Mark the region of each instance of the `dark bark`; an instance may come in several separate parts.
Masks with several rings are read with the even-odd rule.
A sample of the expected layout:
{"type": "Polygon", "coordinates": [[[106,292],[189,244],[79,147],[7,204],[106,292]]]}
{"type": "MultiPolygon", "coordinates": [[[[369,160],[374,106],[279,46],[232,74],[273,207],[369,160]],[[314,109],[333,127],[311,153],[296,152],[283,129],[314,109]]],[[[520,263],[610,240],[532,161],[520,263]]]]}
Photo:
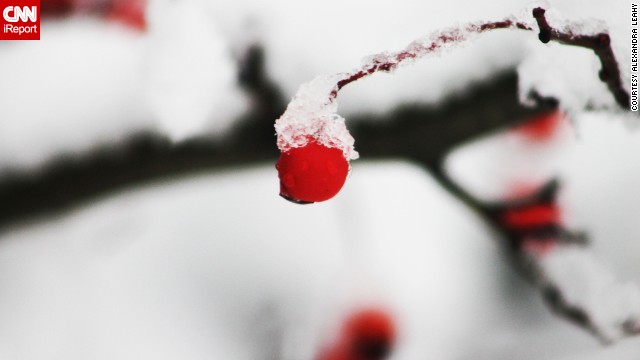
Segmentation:
{"type": "MultiPolygon", "coordinates": [[[[275,163],[279,154],[275,144],[273,121],[284,111],[285,103],[281,94],[263,71],[263,54],[259,48],[253,48],[247,54],[240,80],[253,100],[253,109],[241,119],[228,136],[214,139],[204,136],[173,145],[166,137],[153,133],[136,134],[119,145],[105,144],[93,151],[76,157],[59,157],[37,172],[5,171],[0,177],[0,228],[36,216],[60,211],[123,188],[138,185],[145,181],[185,175],[195,171],[209,170],[263,163],[275,163]]],[[[454,147],[471,139],[521,122],[534,114],[554,106],[553,102],[542,104],[535,109],[523,107],[518,101],[516,73],[511,72],[498,75],[486,83],[470,86],[466,92],[434,106],[402,106],[386,115],[364,114],[353,116],[349,125],[357,142],[357,148],[365,159],[395,158],[411,160],[426,164],[435,164],[454,147]]]]}

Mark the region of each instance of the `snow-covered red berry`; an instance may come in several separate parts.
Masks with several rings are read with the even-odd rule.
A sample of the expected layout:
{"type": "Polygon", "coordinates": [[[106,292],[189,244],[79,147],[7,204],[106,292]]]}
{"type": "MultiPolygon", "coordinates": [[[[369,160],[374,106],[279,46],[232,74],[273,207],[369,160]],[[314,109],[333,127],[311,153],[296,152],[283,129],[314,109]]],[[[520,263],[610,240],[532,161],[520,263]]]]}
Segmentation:
{"type": "Polygon", "coordinates": [[[349,163],[340,149],[325,146],[312,139],[304,146],[290,149],[282,153],[276,165],[280,181],[280,195],[289,200],[299,203],[311,203],[325,201],[335,196],[340,190],[344,184],[349,171],[349,163]]]}

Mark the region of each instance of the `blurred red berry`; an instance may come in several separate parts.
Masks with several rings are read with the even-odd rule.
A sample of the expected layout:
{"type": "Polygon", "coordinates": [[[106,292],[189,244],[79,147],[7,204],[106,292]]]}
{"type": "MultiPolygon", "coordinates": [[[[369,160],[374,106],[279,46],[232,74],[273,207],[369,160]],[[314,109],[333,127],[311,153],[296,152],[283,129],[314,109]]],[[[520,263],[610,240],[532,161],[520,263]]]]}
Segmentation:
{"type": "Polygon", "coordinates": [[[518,209],[507,210],[503,215],[502,218],[503,223],[509,228],[514,229],[519,229],[545,225],[548,224],[556,224],[560,222],[560,211],[556,204],[541,204],[518,209]]]}
{"type": "Polygon", "coordinates": [[[344,184],[349,171],[349,164],[340,149],[327,147],[312,139],[307,145],[297,148],[293,148],[281,154],[276,166],[280,180],[280,195],[289,200],[299,203],[313,203],[327,200],[335,196],[340,190],[344,184]]]}
{"type": "Polygon", "coordinates": [[[52,17],[65,16],[69,15],[73,13],[74,9],[75,0],[46,0],[41,2],[40,7],[40,16],[45,19],[52,17]]]}
{"type": "Polygon", "coordinates": [[[316,360],[382,360],[387,358],[390,354],[394,345],[396,337],[396,332],[393,320],[388,313],[378,309],[367,309],[352,314],[344,323],[337,341],[330,347],[324,350],[316,360]]]}
{"type": "Polygon", "coordinates": [[[556,131],[564,118],[564,114],[559,110],[554,110],[554,111],[545,113],[536,117],[517,127],[513,130],[518,134],[521,135],[530,140],[535,141],[544,141],[550,139],[556,131]]]}
{"type": "Polygon", "coordinates": [[[146,0],[112,0],[110,9],[105,16],[106,20],[117,22],[137,31],[144,31],[146,28],[146,19],[145,14],[146,4],[146,0]]]}
{"type": "Polygon", "coordinates": [[[396,333],[395,327],[392,319],[386,312],[376,309],[368,309],[354,314],[346,321],[344,329],[344,336],[351,345],[350,347],[351,359],[364,360],[373,360],[386,358],[390,353],[395,341],[396,333]]]}
{"type": "MultiPolygon", "coordinates": [[[[557,204],[555,197],[551,199],[547,198],[541,198],[533,201],[529,200],[524,204],[504,209],[499,215],[498,219],[504,228],[516,234],[518,243],[521,249],[526,253],[538,256],[543,256],[550,252],[558,243],[558,239],[554,232],[562,223],[562,208],[557,204]]],[[[524,199],[535,197],[540,190],[542,185],[536,185],[529,183],[520,183],[512,188],[507,198],[507,203],[511,203],[516,204],[524,199]]]]}
{"type": "Polygon", "coordinates": [[[147,0],[107,0],[103,1],[93,0],[88,1],[80,0],[49,0],[41,2],[41,16],[44,18],[58,17],[76,15],[97,15],[107,21],[114,22],[124,25],[131,29],[142,32],[146,29],[146,18],[145,13],[147,0]]]}

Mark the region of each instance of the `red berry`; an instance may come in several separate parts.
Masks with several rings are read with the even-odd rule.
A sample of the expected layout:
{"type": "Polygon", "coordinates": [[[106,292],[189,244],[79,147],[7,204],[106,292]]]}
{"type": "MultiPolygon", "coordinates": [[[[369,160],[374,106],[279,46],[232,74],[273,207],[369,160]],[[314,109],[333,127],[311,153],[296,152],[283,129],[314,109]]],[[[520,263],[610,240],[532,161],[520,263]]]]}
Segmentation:
{"type": "Polygon", "coordinates": [[[375,309],[368,309],[357,313],[351,316],[346,323],[344,329],[344,336],[351,345],[352,359],[367,360],[384,359],[389,355],[395,341],[395,329],[393,321],[389,315],[383,311],[375,309]]]}
{"type": "Polygon", "coordinates": [[[100,14],[105,20],[119,23],[133,29],[141,32],[146,29],[145,9],[146,9],[147,0],[110,0],[96,1],[76,0],[48,0],[42,2],[40,11],[42,18],[66,16],[76,14],[100,14]]]}
{"type": "Polygon", "coordinates": [[[366,309],[351,315],[344,323],[340,334],[337,340],[331,347],[324,349],[315,360],[381,360],[387,358],[390,354],[395,342],[396,334],[395,326],[391,317],[384,311],[377,309],[366,309]]]}
{"type": "Polygon", "coordinates": [[[74,10],[75,2],[74,0],[50,0],[46,1],[42,1],[40,8],[40,16],[44,18],[63,16],[71,14],[74,10]]]}
{"type": "Polygon", "coordinates": [[[281,154],[276,166],[280,180],[280,195],[289,200],[299,203],[313,203],[327,200],[335,196],[343,186],[349,171],[349,164],[340,149],[327,147],[312,140],[303,147],[291,149],[281,154]]]}
{"type": "Polygon", "coordinates": [[[529,121],[515,128],[515,132],[533,141],[545,141],[551,138],[558,128],[564,116],[562,112],[558,110],[545,113],[529,120],[529,121]]]}
{"type": "Polygon", "coordinates": [[[136,30],[141,32],[145,31],[146,27],[145,8],[146,10],[146,0],[112,0],[111,9],[105,15],[106,20],[117,22],[128,27],[133,30],[136,30]]]}
{"type": "Polygon", "coordinates": [[[560,222],[560,209],[554,204],[544,204],[540,205],[535,205],[519,209],[508,210],[503,214],[502,221],[508,227],[514,229],[519,229],[539,226],[543,226],[547,224],[556,224],[560,222]]]}

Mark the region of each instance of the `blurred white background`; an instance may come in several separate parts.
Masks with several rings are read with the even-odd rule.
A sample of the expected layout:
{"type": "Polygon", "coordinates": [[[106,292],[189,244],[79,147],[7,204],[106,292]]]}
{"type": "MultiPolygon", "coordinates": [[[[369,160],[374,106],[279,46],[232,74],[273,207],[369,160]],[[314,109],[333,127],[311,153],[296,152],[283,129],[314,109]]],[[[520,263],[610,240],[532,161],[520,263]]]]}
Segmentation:
{"type": "MultiPolygon", "coordinates": [[[[330,332],[352,308],[368,304],[381,304],[393,310],[400,337],[391,359],[639,359],[640,339],[629,339],[604,348],[590,334],[551,314],[535,291],[506,262],[494,234],[463,205],[439,187],[424,170],[404,162],[374,162],[357,160],[341,194],[327,203],[298,207],[279,198],[277,173],[271,164],[232,171],[220,170],[151,183],[108,194],[86,205],[0,230],[0,359],[313,359],[330,332]]],[[[161,131],[177,142],[203,132],[220,139],[250,104],[236,82],[237,60],[249,44],[260,43],[266,48],[268,73],[290,98],[299,85],[318,75],[346,71],[356,66],[364,55],[398,48],[435,29],[471,21],[525,14],[531,5],[524,1],[446,2],[405,0],[393,3],[323,1],[318,3],[187,0],[149,0],[144,32],[98,16],[75,16],[43,21],[40,42],[0,43],[0,168],[36,170],[59,155],[79,156],[100,144],[116,144],[136,130],[161,131]]],[[[487,35],[468,45],[404,69],[358,82],[341,92],[340,109],[344,116],[364,111],[388,111],[402,103],[436,103],[476,82],[489,79],[502,69],[519,67],[523,90],[532,87],[563,100],[575,123],[564,127],[547,143],[532,143],[512,134],[498,134],[465,146],[451,156],[449,166],[453,176],[481,198],[497,199],[518,179],[543,180],[557,173],[562,179],[561,203],[570,226],[588,231],[594,251],[619,279],[640,285],[640,190],[640,135],[629,126],[629,116],[603,111],[584,112],[584,106],[611,105],[613,101],[597,78],[598,60],[585,50],[542,46],[532,33],[505,32],[487,35]],[[548,67],[555,76],[533,76],[548,67]]],[[[563,1],[548,4],[559,16],[582,19],[598,16],[597,26],[610,26],[613,40],[621,39],[614,20],[628,17],[624,4],[592,4],[563,1]]],[[[628,52],[619,51],[620,60],[629,62],[628,52]]]]}

